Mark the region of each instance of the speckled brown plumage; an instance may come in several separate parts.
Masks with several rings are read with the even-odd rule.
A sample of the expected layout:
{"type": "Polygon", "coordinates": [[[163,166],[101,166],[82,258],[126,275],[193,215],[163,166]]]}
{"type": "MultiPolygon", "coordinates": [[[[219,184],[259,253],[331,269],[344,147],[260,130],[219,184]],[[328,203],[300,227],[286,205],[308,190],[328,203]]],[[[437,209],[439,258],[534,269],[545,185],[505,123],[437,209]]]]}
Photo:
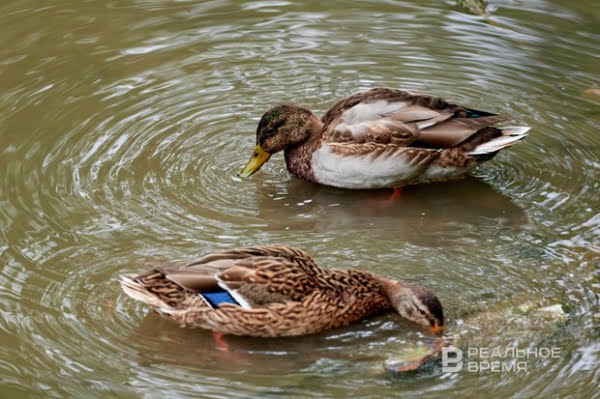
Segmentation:
{"type": "Polygon", "coordinates": [[[121,284],[125,292],[132,297],[153,306],[159,313],[185,326],[203,328],[228,334],[269,337],[309,334],[352,323],[372,315],[395,309],[403,316],[426,327],[443,326],[443,313],[437,297],[426,288],[383,278],[369,273],[356,270],[329,270],[319,267],[308,254],[296,248],[280,245],[245,248],[211,254],[196,261],[156,268],[139,275],[123,275],[121,284]],[[211,292],[219,287],[242,299],[241,305],[224,303],[213,309],[202,297],[202,292],[211,292]]]}
{"type": "MultiPolygon", "coordinates": [[[[462,176],[477,165],[494,157],[498,151],[519,141],[526,136],[527,127],[493,129],[492,125],[512,119],[508,117],[448,103],[444,99],[390,88],[375,88],[353,94],[337,102],[319,119],[307,109],[291,105],[276,106],[263,115],[257,129],[257,145],[269,154],[284,150],[287,169],[298,178],[318,183],[350,188],[368,188],[397,187],[408,184],[445,180],[462,176]]],[[[245,174],[250,174],[258,169],[254,168],[245,174]]]]}
{"type": "Polygon", "coordinates": [[[288,171],[298,178],[314,183],[318,183],[313,171],[311,159],[314,151],[318,145],[318,140],[314,139],[313,140],[304,145],[299,145],[287,148],[286,148],[284,153],[286,164],[288,171]]]}

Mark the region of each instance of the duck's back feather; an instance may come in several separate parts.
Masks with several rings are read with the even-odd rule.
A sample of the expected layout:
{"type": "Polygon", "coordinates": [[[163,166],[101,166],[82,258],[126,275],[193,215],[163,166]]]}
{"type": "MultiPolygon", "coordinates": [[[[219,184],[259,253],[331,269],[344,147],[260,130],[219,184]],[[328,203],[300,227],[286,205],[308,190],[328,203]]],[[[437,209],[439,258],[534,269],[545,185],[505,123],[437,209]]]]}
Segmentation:
{"type": "Polygon", "coordinates": [[[323,142],[353,143],[360,144],[370,142],[403,146],[423,147],[444,149],[458,145],[479,131],[494,124],[511,119],[510,117],[472,109],[448,103],[443,99],[390,88],[376,88],[357,93],[337,102],[322,118],[324,126],[323,142]]]}
{"type": "Polygon", "coordinates": [[[295,248],[283,246],[266,246],[246,248],[212,254],[198,260],[178,265],[167,264],[140,275],[124,275],[122,283],[126,293],[153,306],[167,306],[177,309],[188,303],[191,297],[201,295],[206,292],[216,292],[224,290],[230,293],[242,307],[251,308],[288,301],[298,301],[315,289],[317,284],[314,278],[316,274],[328,273],[317,266],[307,254],[295,248]]]}

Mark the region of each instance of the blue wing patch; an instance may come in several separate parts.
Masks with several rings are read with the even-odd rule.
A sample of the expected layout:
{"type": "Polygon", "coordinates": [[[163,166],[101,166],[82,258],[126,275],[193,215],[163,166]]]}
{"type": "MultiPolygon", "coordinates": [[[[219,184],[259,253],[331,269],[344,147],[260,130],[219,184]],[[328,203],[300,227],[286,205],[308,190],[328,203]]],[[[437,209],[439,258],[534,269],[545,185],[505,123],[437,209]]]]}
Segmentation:
{"type": "Polygon", "coordinates": [[[470,109],[466,109],[467,113],[467,118],[479,118],[488,116],[492,116],[497,115],[492,113],[470,109]]]}
{"type": "Polygon", "coordinates": [[[222,290],[224,291],[209,292],[205,292],[201,293],[201,294],[213,308],[217,308],[221,304],[225,303],[229,303],[239,305],[239,303],[231,296],[229,292],[222,290]]]}

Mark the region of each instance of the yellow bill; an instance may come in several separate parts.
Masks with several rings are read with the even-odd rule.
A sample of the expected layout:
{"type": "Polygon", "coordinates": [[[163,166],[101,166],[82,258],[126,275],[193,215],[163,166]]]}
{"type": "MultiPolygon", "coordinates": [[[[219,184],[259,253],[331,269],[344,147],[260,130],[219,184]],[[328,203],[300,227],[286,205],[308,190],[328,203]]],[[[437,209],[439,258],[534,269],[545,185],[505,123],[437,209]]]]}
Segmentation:
{"type": "Polygon", "coordinates": [[[257,172],[266,161],[270,158],[271,154],[263,150],[260,145],[256,145],[254,151],[245,167],[238,173],[238,176],[243,178],[248,177],[257,172]]]}

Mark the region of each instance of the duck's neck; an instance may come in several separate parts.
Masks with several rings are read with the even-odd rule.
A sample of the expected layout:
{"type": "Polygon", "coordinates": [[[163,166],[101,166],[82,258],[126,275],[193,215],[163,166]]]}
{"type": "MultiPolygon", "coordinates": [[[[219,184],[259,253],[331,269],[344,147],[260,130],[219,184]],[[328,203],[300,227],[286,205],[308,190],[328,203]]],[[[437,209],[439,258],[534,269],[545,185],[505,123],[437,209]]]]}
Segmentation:
{"type": "Polygon", "coordinates": [[[285,149],[284,153],[286,164],[288,171],[298,178],[313,182],[317,182],[316,181],[311,164],[312,154],[318,145],[323,132],[323,122],[316,116],[312,113],[306,125],[307,133],[306,140],[300,143],[285,149]]]}
{"type": "Polygon", "coordinates": [[[389,279],[381,276],[375,275],[371,275],[374,280],[378,282],[381,288],[383,294],[389,299],[391,299],[391,298],[397,290],[397,285],[398,283],[394,280],[389,279]]]}

